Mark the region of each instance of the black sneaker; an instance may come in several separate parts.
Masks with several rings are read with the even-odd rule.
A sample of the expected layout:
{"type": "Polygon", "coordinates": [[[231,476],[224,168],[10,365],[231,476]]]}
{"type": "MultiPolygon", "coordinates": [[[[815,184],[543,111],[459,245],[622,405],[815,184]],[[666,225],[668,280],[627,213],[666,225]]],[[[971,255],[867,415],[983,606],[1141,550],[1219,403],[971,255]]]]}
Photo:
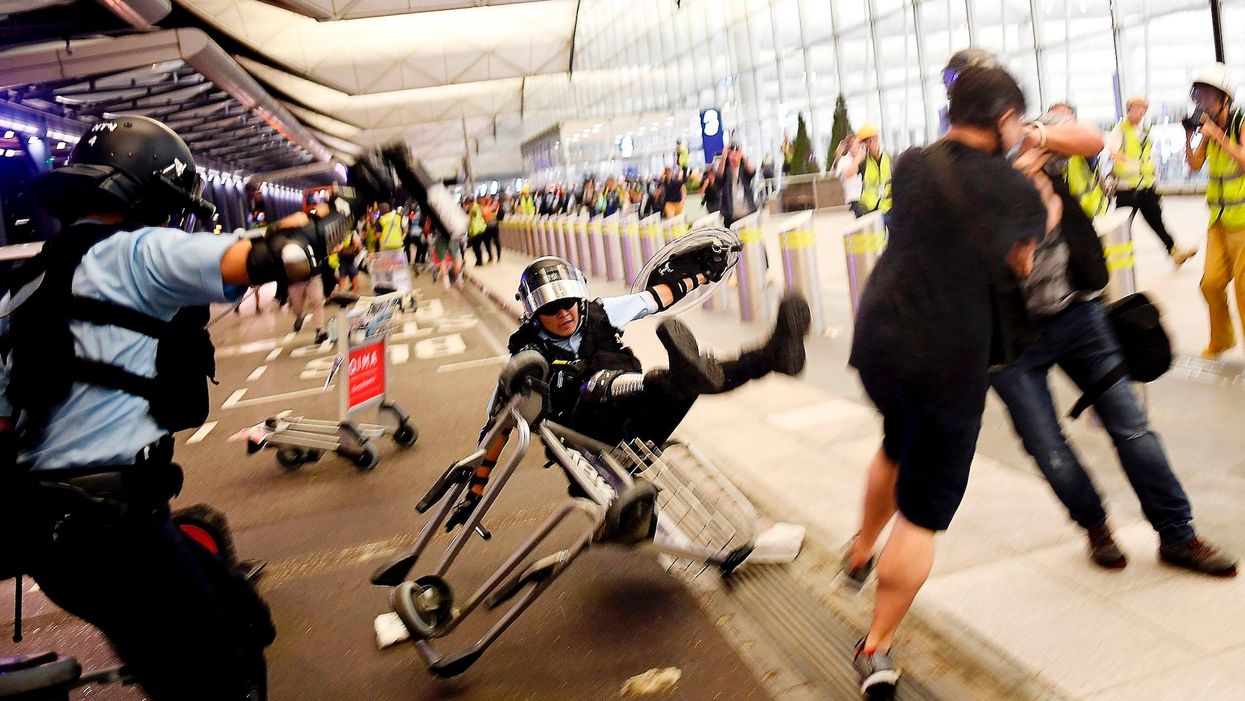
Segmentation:
{"type": "Polygon", "coordinates": [[[865,638],[861,638],[856,645],[853,654],[853,666],[860,681],[862,694],[871,701],[877,701],[893,699],[901,672],[895,667],[888,651],[884,652],[876,651],[867,655],[864,650],[865,638]]]}
{"type": "Polygon", "coordinates": [[[1167,564],[1199,573],[1220,577],[1236,577],[1239,566],[1235,557],[1221,551],[1211,544],[1196,536],[1187,543],[1176,546],[1159,546],[1159,559],[1167,564]]]}
{"type": "Polygon", "coordinates": [[[1096,564],[1106,569],[1123,569],[1127,564],[1127,558],[1114,540],[1110,529],[1106,524],[1086,530],[1091,559],[1096,564]]]}
{"type": "Polygon", "coordinates": [[[876,558],[872,556],[861,566],[853,568],[851,564],[851,546],[855,539],[854,537],[848,544],[844,551],[842,558],[842,568],[839,575],[840,584],[857,594],[861,592],[871,579],[875,569],[876,558]]]}
{"type": "Polygon", "coordinates": [[[803,370],[806,362],[806,354],[804,337],[808,335],[811,324],[811,310],[804,298],[794,293],[788,293],[781,301],[777,311],[777,320],[771,337],[761,349],[767,366],[775,372],[787,375],[797,375],[803,370]]]}

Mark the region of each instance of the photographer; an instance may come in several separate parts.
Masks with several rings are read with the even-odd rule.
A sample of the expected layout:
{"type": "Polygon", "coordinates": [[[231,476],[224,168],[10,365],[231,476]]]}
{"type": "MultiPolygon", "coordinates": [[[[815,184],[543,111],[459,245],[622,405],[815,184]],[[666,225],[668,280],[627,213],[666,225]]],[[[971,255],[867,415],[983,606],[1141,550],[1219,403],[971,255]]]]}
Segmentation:
{"type": "Polygon", "coordinates": [[[169,500],[181,491],[183,472],[173,461],[173,431],[199,426],[208,413],[207,379],[214,374],[213,348],[206,328],[208,303],[235,301],[250,287],[272,281],[288,283],[310,279],[353,215],[321,204],[317,213],[291,215],[258,240],[190,233],[174,228],[190,215],[209,220],[215,208],[199,197],[203,184],[188,146],[168,126],[143,116],[121,116],[98,123],[74,148],[67,162],[32,184],[32,195],[66,226],[14,274],[0,306],[3,359],[0,375],[0,437],[5,447],[0,511],[6,518],[6,556],[16,553],[14,569],[30,574],[53,603],[100,629],[149,697],[161,701],[239,701],[265,698],[264,649],[275,636],[266,605],[244,579],[182,533],[170,520],[169,500]]]}
{"type": "Polygon", "coordinates": [[[1208,359],[1216,359],[1236,343],[1228,304],[1226,288],[1234,279],[1238,313],[1245,324],[1245,148],[1242,144],[1242,132],[1245,127],[1245,114],[1233,108],[1234,84],[1226,66],[1216,62],[1194,77],[1191,93],[1196,112],[1182,122],[1186,131],[1186,158],[1193,173],[1209,163],[1209,180],[1206,193],[1210,216],[1207,239],[1207,256],[1200,288],[1208,306],[1211,339],[1201,355],[1208,359]],[[1194,148],[1193,139],[1200,134],[1199,144],[1194,148]]]}

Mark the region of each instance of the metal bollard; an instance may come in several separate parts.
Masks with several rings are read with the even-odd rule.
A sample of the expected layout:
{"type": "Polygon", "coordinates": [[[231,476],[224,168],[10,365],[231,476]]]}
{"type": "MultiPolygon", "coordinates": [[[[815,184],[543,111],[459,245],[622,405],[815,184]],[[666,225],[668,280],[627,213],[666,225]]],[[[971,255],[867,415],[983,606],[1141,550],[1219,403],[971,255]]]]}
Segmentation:
{"type": "Polygon", "coordinates": [[[661,215],[656,213],[640,221],[640,251],[642,258],[641,264],[646,263],[664,244],[662,236],[662,224],[661,215]]]}
{"type": "Polygon", "coordinates": [[[554,216],[554,241],[555,255],[569,261],[569,250],[566,232],[566,224],[567,218],[564,214],[554,216]]]}
{"type": "Polygon", "coordinates": [[[574,221],[577,246],[577,252],[580,268],[592,275],[596,274],[594,268],[592,248],[590,244],[588,228],[589,214],[585,211],[580,213],[574,221]]]}
{"type": "Polygon", "coordinates": [[[1103,303],[1110,303],[1137,292],[1134,243],[1131,234],[1131,217],[1122,215],[1118,217],[1105,217],[1094,220],[1103,247],[1109,276],[1109,280],[1103,295],[1103,303]]]}
{"type": "Polygon", "coordinates": [[[806,212],[792,216],[780,225],[779,240],[782,253],[786,289],[798,292],[803,295],[811,310],[811,332],[818,335],[825,332],[827,325],[822,300],[816,242],[812,212],[806,212]]]}
{"type": "Polygon", "coordinates": [[[535,237],[537,253],[538,256],[548,255],[547,234],[546,236],[547,219],[547,215],[537,215],[535,222],[535,237]]]}
{"type": "Polygon", "coordinates": [[[846,266],[849,297],[849,303],[854,319],[858,310],[861,296],[868,278],[887,245],[888,235],[880,213],[873,212],[857,220],[844,231],[843,240],[846,258],[846,266]]]}
{"type": "Polygon", "coordinates": [[[639,270],[640,266],[636,259],[640,248],[640,241],[641,223],[636,214],[629,214],[624,222],[619,240],[620,256],[622,265],[623,281],[626,285],[631,285],[639,270]]]}
{"type": "Polygon", "coordinates": [[[605,278],[607,273],[605,259],[605,252],[603,236],[603,220],[600,215],[592,216],[588,223],[589,246],[593,276],[600,278],[605,278]]]}
{"type": "Polygon", "coordinates": [[[731,228],[739,233],[742,249],[737,269],[739,284],[740,312],[741,319],[745,321],[767,321],[771,315],[768,298],[765,293],[767,262],[759,215],[754,213],[735,222],[731,228]]]}
{"type": "MultiPolygon", "coordinates": [[[[721,227],[723,223],[720,213],[711,213],[697,220],[690,226],[690,231],[694,231],[706,228],[721,227]]],[[[724,310],[728,308],[729,298],[720,290],[708,298],[703,305],[703,309],[714,310],[724,310]]]]}
{"type": "Polygon", "coordinates": [[[606,279],[610,281],[618,280],[621,272],[621,250],[622,246],[621,231],[621,223],[623,219],[622,214],[616,213],[604,218],[603,225],[604,230],[603,241],[604,258],[606,269],[606,279]]]}
{"type": "Polygon", "coordinates": [[[687,223],[686,214],[680,214],[670,220],[671,223],[669,241],[672,241],[686,235],[689,231],[689,227],[687,223]]]}

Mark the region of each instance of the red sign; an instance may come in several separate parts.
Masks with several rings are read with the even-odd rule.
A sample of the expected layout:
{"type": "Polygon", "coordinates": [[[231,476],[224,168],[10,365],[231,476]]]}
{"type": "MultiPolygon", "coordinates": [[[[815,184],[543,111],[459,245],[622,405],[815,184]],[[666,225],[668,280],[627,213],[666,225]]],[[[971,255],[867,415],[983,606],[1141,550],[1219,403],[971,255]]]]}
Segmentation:
{"type": "Polygon", "coordinates": [[[385,390],[384,340],[379,341],[350,350],[347,367],[348,397],[348,404],[351,409],[383,395],[385,390]]]}

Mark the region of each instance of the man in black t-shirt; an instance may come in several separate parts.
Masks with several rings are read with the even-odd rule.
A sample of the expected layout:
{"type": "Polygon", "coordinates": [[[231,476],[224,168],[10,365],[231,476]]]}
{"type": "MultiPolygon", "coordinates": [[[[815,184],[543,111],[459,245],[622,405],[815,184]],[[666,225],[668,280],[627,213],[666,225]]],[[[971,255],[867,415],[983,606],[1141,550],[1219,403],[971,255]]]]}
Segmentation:
{"type": "Polygon", "coordinates": [[[844,558],[844,580],[861,587],[873,568],[872,547],[892,517],[897,521],[876,564],[880,582],[870,632],[857,646],[853,662],[869,697],[882,697],[899,679],[889,653],[895,632],[932,567],[935,533],[947,528],[963,496],[981,424],[991,362],[1006,361],[1018,345],[1017,318],[1004,313],[1014,299],[1015,277],[1029,274],[1034,244],[1048,231],[1048,213],[1036,186],[1012,167],[1007,158],[1024,138],[1024,96],[1012,77],[1000,68],[979,68],[961,74],[951,93],[951,129],[943,140],[926,149],[909,151],[896,160],[893,181],[894,206],[888,247],[868,281],[857,318],[850,363],[858,369],[866,391],[883,416],[884,438],[870,466],[861,528],[844,558]]]}

